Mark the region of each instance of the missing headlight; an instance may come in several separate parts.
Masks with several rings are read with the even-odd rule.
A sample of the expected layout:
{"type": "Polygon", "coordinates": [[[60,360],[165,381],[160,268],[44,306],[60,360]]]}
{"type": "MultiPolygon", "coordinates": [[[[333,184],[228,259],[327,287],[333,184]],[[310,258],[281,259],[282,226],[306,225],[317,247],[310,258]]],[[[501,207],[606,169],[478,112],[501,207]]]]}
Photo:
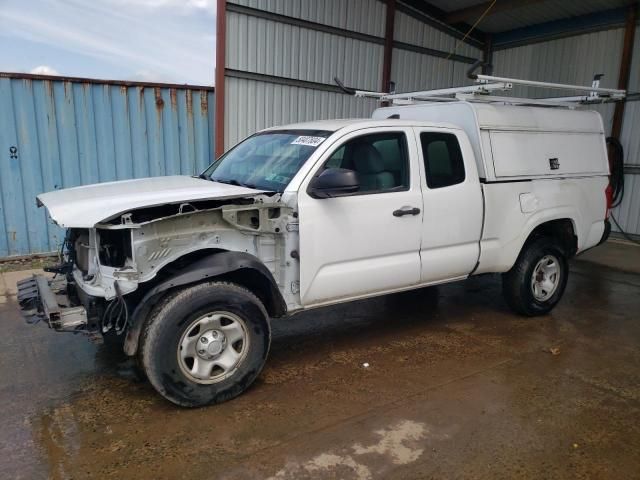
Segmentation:
{"type": "Polygon", "coordinates": [[[99,239],[99,257],[101,265],[117,268],[125,267],[127,258],[132,258],[131,235],[130,230],[110,230],[98,229],[99,239]]]}

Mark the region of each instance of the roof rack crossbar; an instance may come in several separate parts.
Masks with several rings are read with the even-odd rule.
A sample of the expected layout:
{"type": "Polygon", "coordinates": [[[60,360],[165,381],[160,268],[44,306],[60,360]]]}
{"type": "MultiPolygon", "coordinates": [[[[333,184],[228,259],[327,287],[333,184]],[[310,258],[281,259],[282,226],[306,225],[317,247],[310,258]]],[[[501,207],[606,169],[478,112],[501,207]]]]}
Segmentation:
{"type": "Polygon", "coordinates": [[[413,99],[418,99],[432,97],[439,97],[449,95],[455,95],[459,93],[488,93],[495,90],[511,90],[511,84],[502,82],[497,83],[485,83],[467,86],[432,90],[383,95],[382,100],[413,99]]]}
{"type": "Polygon", "coordinates": [[[363,98],[373,98],[383,102],[390,102],[397,105],[405,105],[414,103],[418,101],[433,101],[460,100],[484,102],[497,102],[515,105],[542,105],[558,107],[574,108],[579,104],[602,103],[623,100],[626,96],[626,90],[603,88],[598,87],[603,74],[595,75],[591,86],[566,84],[502,77],[472,73],[481,64],[477,63],[472,66],[467,74],[469,78],[475,80],[475,84],[466,86],[420,91],[400,93],[392,93],[357,90],[347,87],[336,77],[335,80],[339,87],[347,94],[363,98]],[[514,84],[519,85],[542,88],[569,90],[580,92],[588,92],[588,95],[544,98],[525,98],[503,97],[490,95],[491,92],[512,90],[514,84]]]}
{"type": "Polygon", "coordinates": [[[603,88],[590,86],[566,84],[519,79],[477,74],[477,81],[494,82],[506,82],[514,84],[528,86],[544,88],[557,89],[592,92],[604,94],[609,94],[613,96],[619,96],[624,97],[626,90],[603,88]]]}
{"type": "Polygon", "coordinates": [[[491,96],[486,95],[482,96],[471,94],[457,94],[456,97],[459,100],[488,103],[500,103],[512,105],[546,106],[558,107],[575,108],[578,106],[575,102],[568,102],[556,101],[556,99],[538,99],[513,97],[491,96]]]}

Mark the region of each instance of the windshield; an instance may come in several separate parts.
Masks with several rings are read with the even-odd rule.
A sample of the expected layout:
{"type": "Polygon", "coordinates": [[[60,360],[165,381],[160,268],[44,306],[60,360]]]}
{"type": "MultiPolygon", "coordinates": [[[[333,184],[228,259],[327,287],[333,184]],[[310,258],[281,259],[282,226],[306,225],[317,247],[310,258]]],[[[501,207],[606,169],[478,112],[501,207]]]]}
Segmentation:
{"type": "Polygon", "coordinates": [[[294,176],[310,156],[323,141],[334,132],[329,131],[309,130],[278,130],[259,133],[246,139],[224,155],[210,166],[201,176],[217,182],[233,184],[263,190],[282,192],[294,176]]]}

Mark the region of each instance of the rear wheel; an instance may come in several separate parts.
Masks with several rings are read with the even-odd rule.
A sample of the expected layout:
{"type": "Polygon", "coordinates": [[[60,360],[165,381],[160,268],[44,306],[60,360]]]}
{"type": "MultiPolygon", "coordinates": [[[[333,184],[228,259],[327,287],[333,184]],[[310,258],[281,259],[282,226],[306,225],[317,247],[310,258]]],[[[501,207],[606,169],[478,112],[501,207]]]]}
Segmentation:
{"type": "Polygon", "coordinates": [[[177,405],[192,407],[223,402],[238,395],[248,388],[264,367],[270,344],[270,331],[267,313],[263,305],[251,292],[237,285],[223,282],[214,282],[187,287],[168,296],[152,311],[142,333],[140,347],[141,363],[150,382],[161,395],[177,405]]]}
{"type": "Polygon", "coordinates": [[[549,237],[540,237],[525,245],[512,269],[503,275],[503,293],[508,304],[517,313],[528,316],[544,315],[551,311],[560,300],[564,292],[568,278],[568,263],[564,249],[549,237]]]}

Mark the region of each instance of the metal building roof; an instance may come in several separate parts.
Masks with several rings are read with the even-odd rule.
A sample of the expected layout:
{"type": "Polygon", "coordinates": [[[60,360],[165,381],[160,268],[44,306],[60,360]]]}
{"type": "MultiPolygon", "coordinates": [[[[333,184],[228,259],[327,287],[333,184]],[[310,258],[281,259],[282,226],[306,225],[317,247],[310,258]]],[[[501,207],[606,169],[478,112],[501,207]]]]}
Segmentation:
{"type": "MultiPolygon", "coordinates": [[[[625,7],[637,2],[637,0],[497,0],[489,12],[477,25],[476,30],[488,33],[500,33],[539,24],[578,17],[625,7]]],[[[434,8],[442,12],[443,21],[452,25],[464,23],[472,25],[477,21],[485,10],[492,4],[492,0],[420,0],[426,8],[434,8]]]]}

